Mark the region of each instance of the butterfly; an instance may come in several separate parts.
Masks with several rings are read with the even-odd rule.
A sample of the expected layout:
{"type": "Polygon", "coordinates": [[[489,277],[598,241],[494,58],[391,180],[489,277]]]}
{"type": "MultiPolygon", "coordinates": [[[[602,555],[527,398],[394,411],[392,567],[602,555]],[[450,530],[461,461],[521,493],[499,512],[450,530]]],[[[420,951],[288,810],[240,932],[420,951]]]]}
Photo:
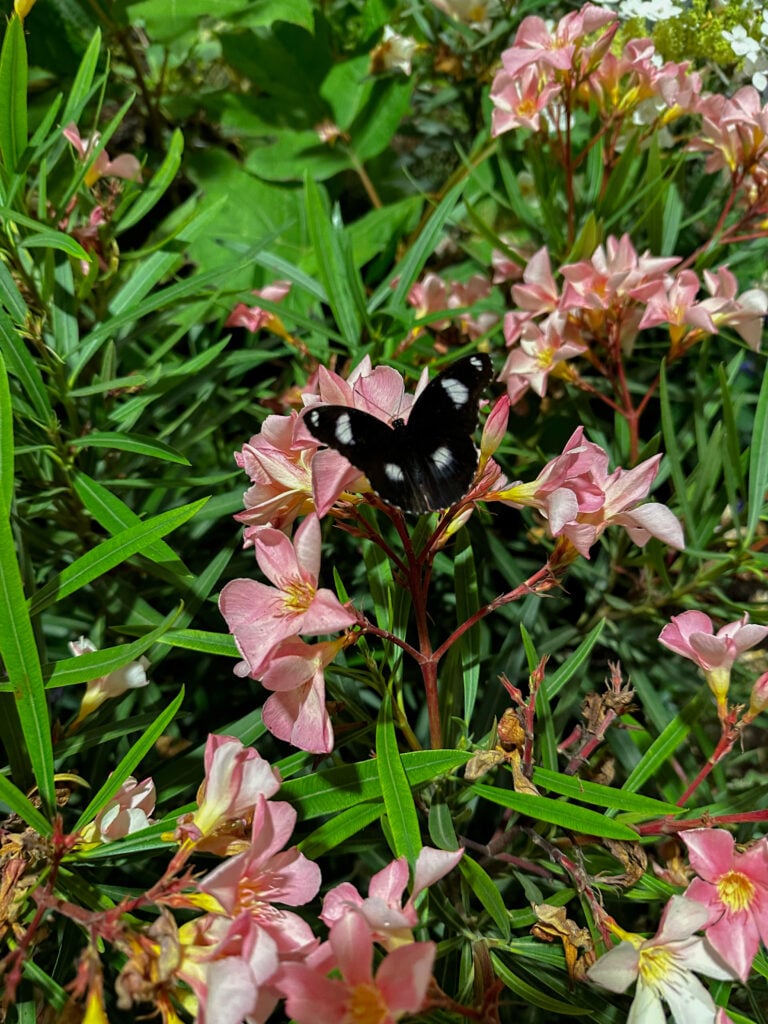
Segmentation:
{"type": "Polygon", "coordinates": [[[457,360],[431,380],[412,406],[407,422],[398,417],[389,424],[364,411],[345,406],[331,405],[310,407],[304,418],[307,427],[315,438],[341,454],[367,477],[372,487],[382,500],[409,513],[419,514],[446,508],[457,502],[467,493],[477,470],[479,456],[471,437],[477,426],[479,397],[493,376],[491,360],[486,354],[476,353],[457,360]]]}

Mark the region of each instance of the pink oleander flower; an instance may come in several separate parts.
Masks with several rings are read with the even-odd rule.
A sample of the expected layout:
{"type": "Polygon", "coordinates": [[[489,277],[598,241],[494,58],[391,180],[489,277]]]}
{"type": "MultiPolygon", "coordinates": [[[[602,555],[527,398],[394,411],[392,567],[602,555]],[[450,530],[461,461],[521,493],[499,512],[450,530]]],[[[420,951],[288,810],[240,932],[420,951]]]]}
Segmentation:
{"type": "MultiPolygon", "coordinates": [[[[538,250],[529,260],[523,272],[523,284],[512,286],[512,299],[518,307],[534,315],[553,313],[557,310],[560,300],[560,293],[552,273],[549,253],[546,246],[538,250]]],[[[514,339],[508,335],[505,320],[505,336],[508,346],[514,339]]]]}
{"type": "MultiPolygon", "coordinates": [[[[151,663],[142,655],[138,661],[133,661],[105,676],[99,677],[88,681],[76,719],[69,727],[70,732],[74,730],[105,701],[119,696],[131,689],[141,688],[148,685],[146,670],[151,663]]],[[[68,644],[71,653],[75,656],[96,652],[97,649],[90,639],[84,636],[68,644]]]]}
{"type": "Polygon", "coordinates": [[[150,776],[139,783],[134,777],[129,777],[123,784],[117,794],[109,801],[92,822],[81,831],[80,842],[85,843],[103,843],[112,842],[127,835],[140,831],[153,823],[150,816],[154,810],[156,799],[155,784],[150,776]]]}
{"type": "MultiPolygon", "coordinates": [[[[284,334],[280,318],[275,314],[256,305],[250,307],[243,303],[238,303],[234,308],[225,321],[225,327],[244,327],[254,333],[265,327],[271,329],[278,328],[275,333],[284,334]]],[[[291,282],[286,280],[278,280],[262,289],[254,289],[253,294],[257,297],[278,304],[288,293],[292,286],[291,282]]]]}
{"type": "Polygon", "coordinates": [[[261,675],[261,684],[272,692],[263,705],[262,718],[264,724],[274,736],[299,748],[317,754],[329,754],[334,748],[334,734],[326,706],[324,670],[335,658],[346,643],[346,638],[342,637],[336,640],[309,645],[298,639],[289,639],[278,645],[270,655],[261,675]]]}
{"type": "Polygon", "coordinates": [[[680,896],[672,896],[665,909],[657,932],[651,939],[644,940],[640,935],[626,932],[614,924],[611,929],[623,940],[603,955],[587,972],[589,979],[612,992],[622,993],[636,980],[637,988],[628,1020],[636,1024],[661,1024],[665,1018],[661,1000],[668,1004],[676,1024],[715,1024],[717,1009],[708,991],[693,972],[720,980],[734,980],[735,972],[723,962],[703,938],[693,935],[704,926],[708,917],[708,909],[701,904],[680,896]]]}
{"type": "Polygon", "coordinates": [[[731,667],[740,655],[762,641],[768,634],[768,627],[751,624],[747,613],[739,620],[726,624],[715,635],[712,620],[705,613],[695,610],[690,610],[674,617],[662,630],[658,639],[667,648],[695,662],[703,671],[709,688],[715,696],[721,713],[725,708],[730,681],[731,667]]]}
{"type": "Polygon", "coordinates": [[[717,330],[724,326],[731,326],[753,351],[759,351],[764,328],[764,319],[768,309],[768,293],[760,288],[750,289],[737,296],[738,285],[735,276],[723,265],[715,271],[704,270],[705,285],[711,297],[702,301],[699,305],[710,313],[717,330]]]}
{"type": "Polygon", "coordinates": [[[733,180],[741,184],[745,177],[763,180],[765,173],[765,161],[768,154],[768,105],[762,105],[760,95],[753,86],[745,86],[729,98],[718,94],[710,94],[700,100],[696,106],[697,112],[704,116],[699,135],[690,142],[689,149],[711,151],[704,168],[711,173],[724,168],[728,171],[733,180]]]}
{"type": "MultiPolygon", "coordinates": [[[[91,164],[86,172],[84,181],[89,188],[93,185],[102,177],[113,177],[141,182],[141,165],[135,156],[127,154],[121,154],[112,161],[105,149],[100,151],[91,164]]],[[[74,147],[81,161],[86,162],[90,160],[93,152],[99,143],[100,135],[96,132],[90,139],[82,138],[75,123],[71,122],[62,130],[62,134],[74,147]]]]}
{"type": "Polygon", "coordinates": [[[553,99],[561,93],[563,85],[553,81],[542,86],[540,74],[536,66],[530,65],[513,74],[503,71],[497,74],[493,82],[490,97],[494,105],[492,116],[492,137],[497,136],[518,127],[526,128],[532,131],[537,131],[541,128],[542,116],[553,99]]]}
{"type": "Polygon", "coordinates": [[[503,71],[515,76],[531,64],[536,64],[542,74],[551,71],[571,73],[574,85],[600,63],[602,56],[606,53],[619,26],[618,20],[614,12],[587,2],[577,10],[565,15],[551,30],[543,19],[537,16],[530,16],[523,19],[516,34],[512,47],[502,53],[503,71]],[[596,32],[601,32],[596,39],[589,41],[587,37],[596,32]]]}
{"type": "Polygon", "coordinates": [[[267,800],[259,793],[254,811],[250,845],[241,853],[228,859],[197,882],[198,890],[215,898],[225,915],[233,919],[247,912],[259,927],[270,935],[281,957],[297,958],[305,955],[318,944],[309,925],[297,915],[276,905],[299,906],[306,904],[316,896],[322,880],[319,867],[294,848],[283,850],[294,829],[298,813],[288,803],[267,800]]]}
{"type": "Polygon", "coordinates": [[[768,708],[768,672],[761,675],[754,683],[751,691],[749,708],[747,713],[750,718],[754,718],[768,708]]]}
{"type": "MultiPolygon", "coordinates": [[[[437,274],[427,273],[422,280],[413,285],[408,294],[408,300],[416,309],[418,318],[422,318],[438,312],[448,311],[464,307],[470,307],[491,295],[491,282],[481,274],[474,274],[467,282],[455,281],[445,282],[437,274]]],[[[474,316],[462,313],[459,319],[460,329],[474,340],[489,330],[498,320],[497,313],[486,311],[474,316]]],[[[436,332],[449,327],[450,319],[440,318],[425,325],[436,332]]]]}
{"type": "Polygon", "coordinates": [[[645,295],[646,308],[638,326],[639,330],[646,329],[663,323],[668,324],[673,345],[678,343],[685,335],[690,327],[698,328],[701,332],[709,334],[717,333],[717,328],[704,304],[697,303],[696,299],[700,286],[698,276],[692,270],[685,270],[677,275],[658,282],[655,290],[645,295]]]}
{"type": "Polygon", "coordinates": [[[551,536],[566,538],[577,552],[588,559],[591,547],[609,524],[623,526],[637,545],[642,546],[653,536],[678,549],[684,546],[682,527],[672,512],[665,506],[655,503],[639,504],[647,495],[657,473],[661,456],[656,456],[627,471],[620,468],[608,474],[608,454],[602,448],[583,439],[583,428],[579,427],[570,438],[562,454],[548,464],[536,480],[528,484],[516,483],[496,493],[493,499],[506,501],[516,507],[527,506],[537,508],[547,520],[551,536]]]}
{"type": "Polygon", "coordinates": [[[404,906],[402,900],[409,878],[408,862],[405,857],[397,858],[370,879],[367,898],[363,898],[351,883],[342,883],[329,891],[324,898],[321,919],[329,928],[348,914],[360,914],[366,922],[374,940],[390,950],[413,942],[412,930],[419,922],[415,901],[420,893],[443,877],[454,868],[463,855],[463,850],[445,851],[423,846],[416,860],[412,892],[404,906]]]}
{"type": "MultiPolygon", "coordinates": [[[[498,378],[506,383],[508,396],[512,404],[517,403],[529,388],[541,397],[546,395],[550,375],[568,380],[573,378],[574,371],[567,365],[567,361],[585,352],[588,347],[578,339],[579,335],[575,325],[561,314],[551,314],[540,325],[530,320],[523,325],[519,342],[510,352],[498,378]]],[[[505,320],[505,334],[508,317],[505,320]]]]}
{"type": "Polygon", "coordinates": [[[609,236],[604,247],[599,245],[590,259],[562,266],[559,270],[566,281],[560,302],[561,310],[606,310],[634,298],[637,289],[648,287],[649,283],[663,280],[666,273],[680,261],[680,257],[651,257],[648,252],[639,257],[627,233],[619,239],[609,236]]]}
{"type": "Polygon", "coordinates": [[[745,984],[761,940],[768,946],[768,839],[762,838],[740,853],[736,851],[733,837],[723,829],[701,828],[681,832],[680,836],[688,848],[690,865],[699,877],[692,881],[685,893],[686,898],[697,901],[709,910],[709,918],[704,927],[707,940],[723,961],[745,984]]]}
{"type": "Polygon", "coordinates": [[[260,796],[269,799],[280,789],[281,780],[278,772],[252,748],[246,747],[235,737],[210,734],[206,744],[204,759],[205,777],[197,793],[197,810],[179,817],[175,835],[178,840],[192,841],[198,850],[205,850],[223,855],[239,852],[248,845],[243,837],[245,825],[250,826],[255,807],[260,796]]]}
{"type": "Polygon", "coordinates": [[[355,614],[344,606],[330,590],[318,587],[321,552],[321,531],[318,516],[310,515],[300,525],[292,542],[279,530],[264,526],[253,535],[257,564],[271,585],[244,578],[231,581],[222,590],[219,599],[219,608],[246,663],[236,666],[236,673],[257,678],[262,674],[275,647],[284,640],[302,635],[311,636],[336,632],[353,625],[356,620],[355,614]]]}
{"type": "Polygon", "coordinates": [[[375,977],[372,970],[373,935],[360,914],[347,914],[331,928],[322,969],[317,960],[283,964],[277,984],[286,997],[286,1013],[299,1024],[340,1024],[344,1022],[366,1024],[393,1024],[406,1014],[417,1014],[424,1007],[436,951],[435,943],[429,942],[410,943],[387,954],[380,963],[375,977]],[[338,969],[341,978],[327,978],[330,968],[338,969]]]}

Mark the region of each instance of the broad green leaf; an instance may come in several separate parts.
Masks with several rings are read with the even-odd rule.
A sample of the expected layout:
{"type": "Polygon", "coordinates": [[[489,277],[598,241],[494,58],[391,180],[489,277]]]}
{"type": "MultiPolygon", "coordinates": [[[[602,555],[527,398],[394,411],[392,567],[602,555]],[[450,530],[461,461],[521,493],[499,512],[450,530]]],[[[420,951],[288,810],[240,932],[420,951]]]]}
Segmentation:
{"type": "Polygon", "coordinates": [[[101,51],[101,31],[97,28],[94,33],[83,56],[68,93],[65,107],[62,113],[61,122],[64,127],[73,122],[77,123],[81,117],[82,111],[90,95],[101,51]]]}
{"type": "Polygon", "coordinates": [[[485,870],[465,853],[458,864],[461,873],[474,893],[481,906],[488,912],[500,931],[504,939],[508,939],[510,935],[510,924],[509,915],[503,899],[497,887],[485,870]]]}
{"type": "MultiPolygon", "coordinates": [[[[82,472],[77,472],[74,477],[74,487],[85,508],[96,521],[113,535],[133,526],[141,525],[142,520],[112,492],[82,472]]],[[[181,575],[190,576],[189,571],[170,546],[161,540],[145,546],[140,553],[144,556],[165,565],[181,575]]]]}
{"type": "Polygon", "coordinates": [[[376,761],[382,793],[394,844],[395,857],[406,856],[410,864],[414,864],[422,845],[418,818],[409,782],[401,760],[392,714],[391,693],[386,693],[382,702],[376,729],[376,761]]]}
{"type": "Polygon", "coordinates": [[[312,861],[328,853],[381,817],[385,809],[381,800],[359,804],[331,818],[316,829],[298,844],[298,849],[312,861]]]}
{"type": "Polygon", "coordinates": [[[160,641],[173,647],[226,657],[241,657],[235,642],[234,637],[228,634],[221,634],[191,629],[171,630],[162,637],[160,641]]]}
{"type": "Polygon", "coordinates": [[[764,511],[766,489],[768,485],[768,375],[764,373],[756,409],[750,447],[749,468],[749,498],[747,528],[744,544],[750,546],[764,511]]]}
{"type": "Polygon", "coordinates": [[[23,792],[19,789],[4,775],[0,775],[0,799],[11,811],[17,815],[42,836],[49,836],[52,832],[52,825],[40,812],[23,792]]]}
{"type": "MultiPolygon", "coordinates": [[[[280,789],[281,798],[288,800],[297,808],[302,821],[326,814],[335,814],[344,809],[365,801],[380,799],[382,794],[377,763],[374,759],[336,768],[332,768],[286,782],[280,789]]],[[[433,781],[467,763],[471,756],[468,752],[452,750],[434,750],[401,754],[401,763],[405,769],[410,787],[433,781]]]]}
{"type": "Polygon", "coordinates": [[[146,544],[171,532],[193,517],[204,507],[209,499],[205,498],[198,501],[161,514],[137,527],[132,527],[107,540],[78,559],[52,579],[30,599],[30,612],[36,614],[70,594],[78,590],[143,549],[146,544]]]}
{"type": "Polygon", "coordinates": [[[55,806],[53,757],[49,716],[37,645],[27,604],[8,514],[0,514],[0,655],[14,696],[3,697],[2,723],[0,730],[15,780],[21,786],[28,786],[27,771],[30,764],[45,809],[53,814],[55,806]],[[21,735],[17,734],[20,725],[21,735]]]}
{"type": "Polygon", "coordinates": [[[0,311],[0,351],[5,361],[9,373],[13,374],[20,382],[24,391],[41,423],[47,424],[55,420],[49,397],[38,365],[29,352],[22,338],[7,315],[0,311]]]}
{"type": "Polygon", "coordinates": [[[4,261],[0,261],[0,302],[17,323],[23,323],[27,314],[27,305],[12,276],[4,261]]]}
{"type": "Polygon", "coordinates": [[[181,613],[180,607],[168,615],[159,626],[132,643],[122,645],[61,660],[43,668],[47,688],[71,685],[87,682],[121,669],[130,662],[139,658],[165,635],[181,613]]]}
{"type": "Polygon", "coordinates": [[[61,232],[50,230],[36,232],[21,239],[18,244],[22,248],[39,248],[59,250],[76,259],[91,263],[92,257],[74,238],[61,232]]]}
{"type": "Polygon", "coordinates": [[[7,171],[13,172],[18,169],[21,157],[27,144],[27,88],[28,70],[26,44],[22,19],[13,14],[7,25],[0,54],[0,145],[0,159],[7,171]]]}
{"type": "Polygon", "coordinates": [[[9,384],[4,361],[0,353],[0,516],[7,518],[10,514],[13,496],[14,474],[14,457],[13,414],[9,384]]]}
{"type": "Polygon", "coordinates": [[[183,686],[178,694],[165,710],[160,713],[153,724],[132,747],[115,768],[81,814],[74,826],[73,831],[79,830],[93,818],[116,794],[127,778],[131,776],[138,765],[152,749],[157,739],[161,736],[175,716],[183,700],[184,692],[183,686]]]}
{"type": "Polygon", "coordinates": [[[650,818],[666,815],[677,815],[683,810],[673,804],[629,792],[625,790],[584,780],[542,768],[536,767],[533,773],[533,781],[536,785],[563,796],[605,808],[611,808],[643,815],[650,818]]]}
{"type": "Polygon", "coordinates": [[[121,233],[137,223],[152,210],[175,179],[180,165],[184,146],[184,138],[177,128],[171,135],[166,155],[161,165],[153,174],[149,182],[138,197],[132,203],[126,215],[116,217],[117,233],[121,233]]]}
{"type": "Polygon", "coordinates": [[[496,788],[488,785],[475,783],[470,787],[470,791],[483,798],[536,820],[550,823],[569,830],[599,837],[635,841],[639,838],[636,832],[627,826],[597,813],[565,802],[525,793],[519,793],[509,790],[496,788]]]}
{"type": "Polygon", "coordinates": [[[343,226],[332,223],[318,187],[314,181],[306,176],[305,181],[307,223],[313,248],[316,254],[322,254],[317,263],[318,275],[326,292],[331,309],[349,351],[353,353],[360,348],[361,314],[366,315],[360,301],[363,290],[349,254],[349,241],[345,236],[343,226]]]}
{"type": "Polygon", "coordinates": [[[149,437],[132,434],[124,434],[94,431],[81,437],[75,438],[70,441],[71,447],[78,449],[92,447],[128,451],[133,453],[174,463],[187,466],[191,465],[189,461],[185,456],[168,445],[149,437]]]}

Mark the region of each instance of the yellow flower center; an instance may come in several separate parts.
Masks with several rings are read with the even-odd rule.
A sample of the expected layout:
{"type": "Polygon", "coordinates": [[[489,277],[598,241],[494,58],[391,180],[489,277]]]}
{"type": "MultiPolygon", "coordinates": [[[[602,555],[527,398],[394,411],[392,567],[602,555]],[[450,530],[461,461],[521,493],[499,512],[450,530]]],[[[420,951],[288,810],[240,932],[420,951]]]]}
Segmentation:
{"type": "Polygon", "coordinates": [[[754,885],[750,879],[742,873],[737,871],[730,871],[720,877],[717,884],[718,893],[723,904],[732,912],[740,912],[747,908],[751,903],[754,897],[755,891],[754,885]]]}
{"type": "Polygon", "coordinates": [[[356,986],[352,991],[347,1004],[344,1024],[383,1024],[390,1016],[381,992],[373,983],[363,983],[356,986]]]}
{"type": "Polygon", "coordinates": [[[304,580],[298,581],[294,580],[285,584],[283,588],[283,603],[286,613],[291,613],[298,614],[306,612],[312,604],[316,591],[312,584],[304,580]]]}
{"type": "Polygon", "coordinates": [[[670,974],[676,970],[674,957],[668,949],[656,946],[641,950],[639,956],[639,972],[644,982],[653,990],[657,990],[668,979],[670,974]]]}

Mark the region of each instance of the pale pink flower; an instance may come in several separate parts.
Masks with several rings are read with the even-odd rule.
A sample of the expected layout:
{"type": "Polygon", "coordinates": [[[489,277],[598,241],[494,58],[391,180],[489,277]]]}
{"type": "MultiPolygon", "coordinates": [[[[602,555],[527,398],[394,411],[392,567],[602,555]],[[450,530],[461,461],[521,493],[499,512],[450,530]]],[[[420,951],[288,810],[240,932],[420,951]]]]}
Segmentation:
{"type": "MultiPolygon", "coordinates": [[[[146,670],[151,663],[142,655],[138,661],[132,661],[105,676],[98,677],[88,681],[76,719],[69,727],[69,731],[76,729],[82,721],[96,710],[108,699],[116,698],[131,689],[141,688],[148,685],[146,670]]],[[[89,638],[82,636],[77,640],[68,644],[71,653],[75,656],[96,652],[97,648],[89,638]]]]}
{"type": "MultiPolygon", "coordinates": [[[[279,318],[275,314],[256,305],[250,307],[243,303],[238,303],[234,308],[225,321],[225,327],[244,327],[254,333],[264,327],[270,327],[279,324],[279,318]]],[[[274,303],[279,303],[287,295],[291,288],[291,282],[286,280],[278,280],[262,289],[254,289],[253,294],[258,297],[274,303]]]]}
{"type": "Polygon", "coordinates": [[[111,842],[148,827],[152,822],[150,816],[154,810],[156,799],[155,784],[150,776],[139,783],[134,777],[129,777],[123,784],[117,794],[109,801],[92,822],[81,831],[80,841],[84,843],[100,842],[104,843],[111,842]]]}
{"type": "Polygon", "coordinates": [[[431,0],[432,4],[449,16],[468,25],[481,32],[487,32],[492,24],[487,16],[489,4],[489,0],[431,0]]]}
{"type": "Polygon", "coordinates": [[[402,946],[387,954],[381,962],[374,978],[372,969],[373,937],[364,919],[358,914],[347,914],[331,927],[324,971],[308,962],[283,964],[277,983],[286,997],[286,1013],[299,1024],[337,1024],[354,1021],[393,1024],[406,1014],[416,1014],[424,1007],[436,951],[435,943],[417,942],[402,946]],[[333,967],[339,971],[341,978],[328,978],[325,973],[333,967]]]}
{"type": "Polygon", "coordinates": [[[262,721],[274,736],[304,750],[318,754],[327,754],[333,750],[334,740],[333,728],[326,708],[324,670],[334,659],[347,641],[343,637],[337,640],[308,645],[297,639],[289,639],[278,645],[271,653],[261,675],[262,685],[273,693],[262,707],[262,721]]]}
{"type": "Polygon", "coordinates": [[[412,929],[417,926],[419,918],[414,904],[420,893],[443,877],[454,868],[463,855],[463,850],[446,851],[423,846],[416,860],[412,892],[404,906],[403,895],[410,879],[407,858],[401,857],[393,861],[370,879],[367,898],[363,898],[351,883],[342,883],[329,891],[324,898],[321,920],[330,927],[350,913],[359,913],[365,920],[375,940],[390,949],[413,942],[412,929]]]}
{"type": "Polygon", "coordinates": [[[761,675],[754,683],[751,691],[749,708],[747,713],[750,718],[754,718],[768,708],[768,672],[761,675]]]}
{"type": "Polygon", "coordinates": [[[750,624],[748,612],[739,620],[726,624],[715,635],[712,620],[705,613],[695,610],[690,610],[674,617],[662,630],[658,639],[664,646],[696,663],[703,671],[708,684],[716,698],[720,708],[724,707],[730,681],[731,667],[740,655],[762,641],[768,634],[768,627],[750,624]]]}
{"type": "Polygon", "coordinates": [[[695,327],[711,335],[718,332],[710,314],[704,304],[697,304],[696,299],[700,286],[698,277],[693,270],[684,270],[674,277],[658,283],[654,291],[645,296],[646,309],[638,326],[640,331],[662,323],[669,324],[673,341],[677,341],[686,332],[674,330],[685,325],[695,327]]]}
{"type": "Polygon", "coordinates": [[[245,911],[271,936],[281,957],[303,956],[318,944],[309,925],[296,914],[276,905],[298,906],[306,904],[316,896],[321,882],[320,868],[293,847],[283,850],[295,827],[297,812],[287,803],[267,800],[260,793],[255,806],[250,844],[244,852],[229,858],[197,882],[197,889],[214,897],[228,917],[235,918],[245,911]]]}
{"type": "MultiPolygon", "coordinates": [[[[557,309],[560,299],[559,290],[553,276],[548,249],[545,245],[531,257],[523,272],[523,284],[512,286],[512,297],[518,307],[535,315],[551,313],[557,309]]],[[[508,345],[512,339],[508,336],[505,322],[505,335],[508,345]]]]}
{"type": "Polygon", "coordinates": [[[564,310],[607,310],[634,297],[634,290],[653,281],[663,280],[663,275],[680,261],[680,257],[652,257],[647,252],[639,257],[627,233],[619,239],[609,236],[604,247],[599,244],[590,260],[562,266],[560,271],[566,282],[560,302],[560,308],[564,310]]]}
{"type": "MultiPolygon", "coordinates": [[[[421,280],[414,283],[408,293],[407,297],[410,304],[415,307],[417,317],[421,319],[434,313],[441,312],[447,309],[448,291],[446,284],[437,274],[429,272],[421,280]]],[[[431,320],[428,326],[434,330],[443,330],[450,324],[448,319],[431,320]]]]}
{"type": "Polygon", "coordinates": [[[302,635],[313,636],[335,632],[354,624],[357,616],[346,608],[330,590],[318,587],[321,552],[321,530],[318,516],[310,515],[300,525],[292,542],[280,531],[270,527],[263,527],[254,535],[254,546],[258,565],[271,585],[244,578],[231,581],[221,590],[219,606],[245,662],[236,668],[236,673],[258,679],[276,645],[287,638],[302,635]]]}
{"type": "Polygon", "coordinates": [[[697,972],[719,980],[733,980],[735,974],[700,937],[693,935],[704,926],[708,917],[708,909],[698,903],[680,896],[672,896],[665,909],[657,932],[650,940],[614,927],[624,941],[604,954],[587,972],[589,979],[610,991],[622,993],[636,980],[638,986],[628,1020],[636,1023],[659,1024],[665,1020],[661,1000],[668,1004],[676,1024],[715,1024],[717,1009],[709,993],[693,972],[697,972]]]}
{"type": "Polygon", "coordinates": [[[543,83],[539,72],[536,66],[530,65],[513,74],[505,71],[497,74],[493,82],[490,97],[494,105],[491,135],[495,137],[514,128],[523,127],[537,132],[541,126],[541,116],[551,102],[562,90],[562,85],[556,82],[543,83]]]}
{"type": "Polygon", "coordinates": [[[506,383],[510,403],[515,404],[529,388],[542,398],[546,394],[549,376],[554,375],[569,378],[569,370],[563,364],[586,351],[588,347],[579,340],[575,325],[562,315],[553,313],[539,325],[531,320],[524,324],[518,345],[511,350],[498,378],[506,383]]]}
{"type": "MultiPolygon", "coordinates": [[[[448,308],[453,309],[472,306],[491,295],[491,282],[484,276],[480,274],[474,274],[466,282],[456,281],[451,283],[448,308]]],[[[471,338],[475,340],[488,331],[498,320],[497,314],[491,311],[485,311],[473,316],[463,312],[459,319],[460,329],[471,338]]]]}
{"type": "Polygon", "coordinates": [[[512,47],[501,54],[504,70],[513,75],[517,74],[530,64],[536,63],[541,70],[550,68],[556,71],[573,72],[579,77],[589,73],[592,68],[598,66],[619,26],[618,20],[614,12],[587,2],[578,9],[562,17],[551,32],[545,20],[537,16],[526,17],[520,24],[512,47]],[[587,39],[589,35],[602,29],[608,26],[591,44],[587,39]]]}
{"type": "Polygon", "coordinates": [[[764,319],[768,310],[768,293],[760,288],[749,289],[737,297],[738,286],[735,276],[724,265],[714,271],[704,270],[705,284],[712,298],[702,300],[700,305],[710,313],[717,330],[726,325],[733,327],[740,336],[753,351],[759,351],[764,328],[764,319]]]}
{"type": "Polygon", "coordinates": [[[193,976],[188,978],[198,998],[198,1011],[195,1019],[200,1024],[241,1024],[246,1019],[252,1024],[264,1024],[278,1001],[267,985],[274,978],[279,966],[279,954],[274,938],[245,910],[233,920],[216,916],[211,921],[208,936],[209,941],[218,937],[218,942],[200,958],[193,976]]]}
{"type": "Polygon", "coordinates": [[[690,865],[699,877],[693,880],[686,891],[685,896],[705,906],[709,912],[708,922],[704,926],[707,940],[727,966],[732,968],[742,982],[746,982],[761,940],[768,946],[768,840],[764,837],[741,852],[736,851],[733,836],[723,829],[701,828],[681,832],[680,836],[688,848],[690,865]]]}
{"type": "MultiPolygon", "coordinates": [[[[103,148],[95,158],[86,172],[84,182],[90,188],[100,177],[113,177],[141,182],[141,165],[135,156],[123,154],[112,160],[103,148]]],[[[86,162],[90,160],[93,152],[99,143],[100,136],[97,132],[90,138],[82,138],[75,123],[71,122],[61,131],[64,136],[74,147],[81,161],[86,162]]]]}
{"type": "Polygon", "coordinates": [[[200,849],[216,852],[226,851],[231,839],[231,826],[249,825],[259,796],[270,798],[280,789],[280,775],[253,749],[245,746],[235,737],[210,734],[206,743],[204,759],[205,777],[197,795],[197,810],[178,819],[176,838],[191,840],[200,849]]]}
{"type": "Polygon", "coordinates": [[[622,525],[634,542],[642,547],[652,535],[673,547],[682,548],[684,544],[682,529],[678,520],[667,507],[656,503],[639,504],[647,495],[658,470],[660,455],[646,461],[629,471],[620,468],[608,474],[608,454],[600,447],[583,439],[583,428],[579,427],[568,441],[562,455],[551,461],[535,481],[529,484],[514,484],[496,494],[495,498],[518,506],[525,505],[538,508],[547,519],[552,537],[565,536],[581,555],[588,558],[590,549],[608,525],[622,525]]]}

